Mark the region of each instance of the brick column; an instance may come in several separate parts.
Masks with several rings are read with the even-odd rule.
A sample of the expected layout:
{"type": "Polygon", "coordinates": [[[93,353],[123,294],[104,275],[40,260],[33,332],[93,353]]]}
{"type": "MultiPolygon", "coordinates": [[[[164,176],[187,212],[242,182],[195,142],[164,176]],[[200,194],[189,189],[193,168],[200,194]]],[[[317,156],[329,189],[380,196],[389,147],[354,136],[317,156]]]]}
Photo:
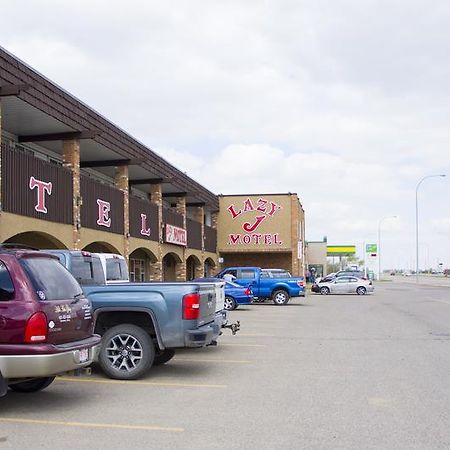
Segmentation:
{"type": "Polygon", "coordinates": [[[115,186],[123,192],[124,196],[124,242],[123,255],[128,263],[129,255],[129,235],[130,237],[129,228],[129,181],[128,166],[117,166],[115,174],[115,186]]]}
{"type": "Polygon", "coordinates": [[[215,229],[217,229],[219,213],[218,211],[214,211],[212,212],[211,213],[211,227],[215,229]]]}
{"type": "MultiPolygon", "coordinates": [[[[187,272],[186,261],[186,248],[184,247],[182,252],[183,254],[182,262],[177,263],[176,270],[176,281],[186,281],[187,272]]],[[[183,228],[185,229],[187,228],[186,221],[186,197],[177,197],[176,206],[176,212],[183,216],[183,228]]]]}
{"type": "Polygon", "coordinates": [[[204,272],[205,250],[205,218],[204,220],[205,214],[203,206],[199,206],[194,208],[193,216],[194,220],[200,223],[201,225],[202,247],[201,252],[202,252],[201,256],[200,265],[195,267],[195,278],[199,278],[204,276],[204,272]]]}
{"type": "Polygon", "coordinates": [[[162,281],[162,245],[163,239],[162,212],[163,206],[162,195],[162,191],[161,184],[153,184],[149,186],[151,190],[149,197],[150,201],[158,206],[158,250],[156,255],[157,261],[153,263],[150,263],[150,281],[162,281]]]}
{"type": "Polygon", "coordinates": [[[72,172],[73,194],[73,236],[72,245],[74,250],[80,250],[80,240],[81,218],[81,211],[82,203],[80,183],[80,143],[79,139],[63,140],[63,166],[67,168],[72,172]]]}

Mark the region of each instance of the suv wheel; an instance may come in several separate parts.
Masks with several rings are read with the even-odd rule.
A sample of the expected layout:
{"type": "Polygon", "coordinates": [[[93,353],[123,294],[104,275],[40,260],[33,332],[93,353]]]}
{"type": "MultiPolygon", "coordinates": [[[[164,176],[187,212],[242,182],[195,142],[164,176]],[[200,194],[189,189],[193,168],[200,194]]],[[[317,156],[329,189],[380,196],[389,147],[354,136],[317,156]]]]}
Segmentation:
{"type": "Polygon", "coordinates": [[[111,328],[103,335],[99,357],[99,363],[102,369],[110,378],[127,380],[139,378],[144,375],[153,364],[155,356],[155,352],[154,345],[151,338],[148,333],[138,326],[131,324],[122,324],[111,328]]]}
{"type": "Polygon", "coordinates": [[[50,385],[54,381],[55,377],[38,378],[31,380],[13,384],[9,386],[13,391],[25,393],[30,393],[39,391],[44,389],[50,385]]]}

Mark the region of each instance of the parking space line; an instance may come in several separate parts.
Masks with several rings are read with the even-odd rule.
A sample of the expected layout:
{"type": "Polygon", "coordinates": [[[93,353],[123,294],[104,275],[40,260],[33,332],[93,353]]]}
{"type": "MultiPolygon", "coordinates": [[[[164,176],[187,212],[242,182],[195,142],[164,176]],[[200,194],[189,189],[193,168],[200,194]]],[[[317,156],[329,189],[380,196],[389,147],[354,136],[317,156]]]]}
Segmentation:
{"type": "Polygon", "coordinates": [[[249,364],[253,363],[253,361],[243,360],[231,360],[225,359],[227,360],[217,359],[200,359],[194,358],[196,359],[186,358],[174,358],[173,361],[176,362],[197,362],[218,363],[224,363],[245,364],[249,364]]]}
{"type": "Polygon", "coordinates": [[[121,380],[103,379],[93,378],[71,377],[58,377],[57,380],[63,381],[85,383],[113,384],[140,385],[146,386],[167,387],[199,388],[208,388],[223,389],[227,388],[227,385],[215,384],[198,384],[184,383],[162,382],[135,381],[133,380],[121,380]]]}
{"type": "Polygon", "coordinates": [[[450,304],[450,302],[448,301],[442,300],[432,299],[428,299],[435,302],[436,302],[448,304],[450,304]]]}
{"type": "Polygon", "coordinates": [[[43,420],[20,418],[0,417],[0,422],[25,424],[48,425],[52,426],[54,425],[71,427],[94,428],[103,428],[116,429],[133,430],[154,431],[177,432],[185,432],[184,428],[172,427],[166,427],[151,425],[129,425],[119,424],[97,423],[81,422],[63,421],[43,420]]]}

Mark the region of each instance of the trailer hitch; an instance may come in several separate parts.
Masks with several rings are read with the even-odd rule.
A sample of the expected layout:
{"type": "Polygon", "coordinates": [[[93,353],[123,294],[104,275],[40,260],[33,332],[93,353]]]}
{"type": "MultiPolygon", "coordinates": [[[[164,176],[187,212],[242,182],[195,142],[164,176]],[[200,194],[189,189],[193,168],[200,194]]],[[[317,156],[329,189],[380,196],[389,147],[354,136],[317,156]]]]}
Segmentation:
{"type": "Polygon", "coordinates": [[[237,335],[236,334],[240,329],[240,321],[236,321],[235,323],[228,324],[221,326],[224,328],[226,328],[230,329],[233,335],[237,335]]]}

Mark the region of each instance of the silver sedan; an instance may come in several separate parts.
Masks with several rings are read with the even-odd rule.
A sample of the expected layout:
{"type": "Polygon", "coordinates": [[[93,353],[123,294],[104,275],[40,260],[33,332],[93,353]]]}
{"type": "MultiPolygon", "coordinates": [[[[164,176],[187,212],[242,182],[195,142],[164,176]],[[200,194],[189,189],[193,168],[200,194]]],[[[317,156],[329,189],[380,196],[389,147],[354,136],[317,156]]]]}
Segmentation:
{"type": "Polygon", "coordinates": [[[338,277],[331,281],[327,282],[323,282],[319,284],[319,290],[320,294],[324,295],[333,294],[353,294],[364,295],[369,292],[374,292],[374,287],[371,281],[349,276],[341,276],[343,277],[338,277]]]}

